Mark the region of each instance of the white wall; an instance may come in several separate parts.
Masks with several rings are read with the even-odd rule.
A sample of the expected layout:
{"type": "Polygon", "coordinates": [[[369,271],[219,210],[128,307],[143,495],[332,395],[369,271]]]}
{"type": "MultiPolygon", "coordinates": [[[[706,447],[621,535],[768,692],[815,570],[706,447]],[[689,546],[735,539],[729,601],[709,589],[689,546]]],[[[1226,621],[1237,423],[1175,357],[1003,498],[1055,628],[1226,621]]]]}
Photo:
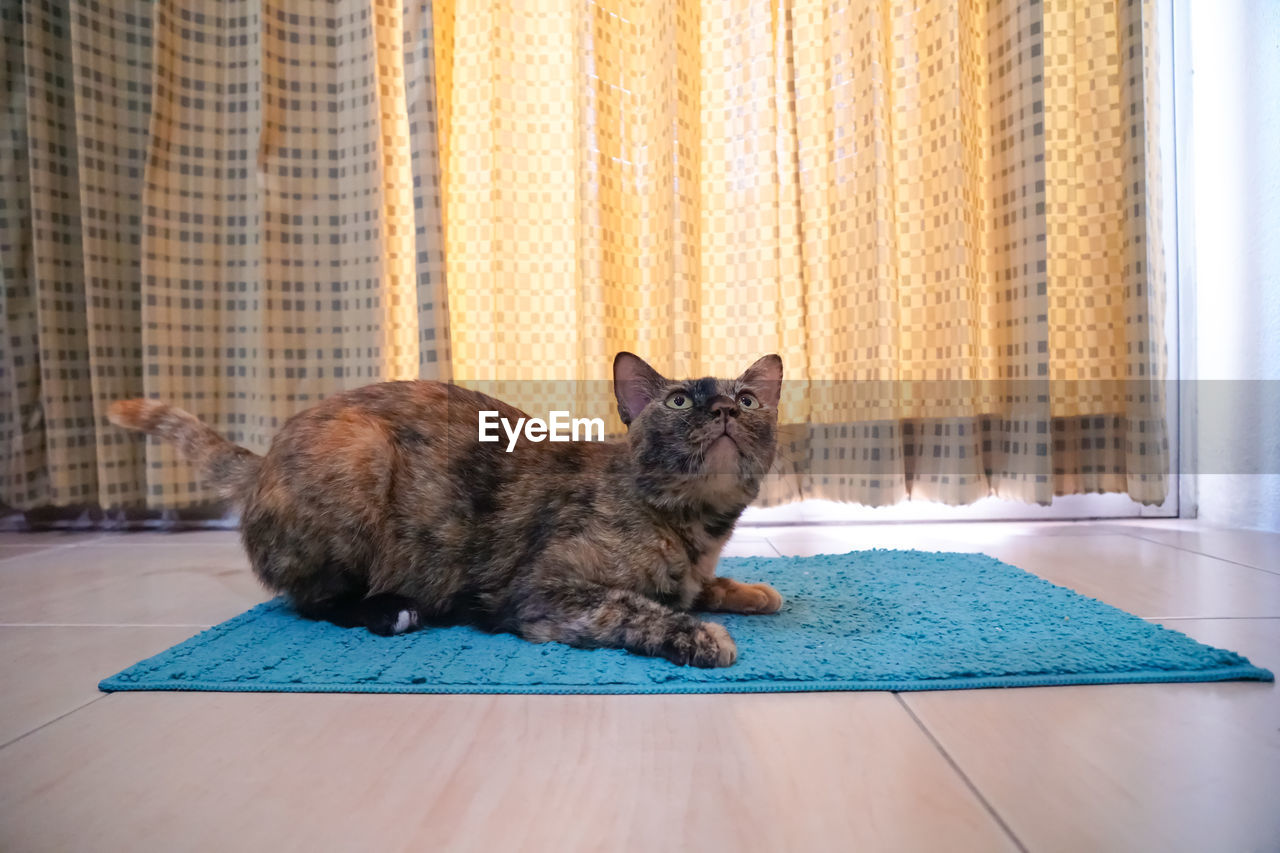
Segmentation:
{"type": "Polygon", "coordinates": [[[1199,457],[1183,463],[1184,472],[1196,473],[1198,516],[1209,523],[1280,530],[1280,3],[1275,0],[1187,0],[1191,65],[1191,166],[1194,176],[1195,293],[1184,305],[1194,304],[1193,320],[1182,327],[1196,338],[1184,344],[1183,376],[1198,378],[1194,449],[1199,457]],[[1270,382],[1220,382],[1215,380],[1266,380],[1270,382]]]}

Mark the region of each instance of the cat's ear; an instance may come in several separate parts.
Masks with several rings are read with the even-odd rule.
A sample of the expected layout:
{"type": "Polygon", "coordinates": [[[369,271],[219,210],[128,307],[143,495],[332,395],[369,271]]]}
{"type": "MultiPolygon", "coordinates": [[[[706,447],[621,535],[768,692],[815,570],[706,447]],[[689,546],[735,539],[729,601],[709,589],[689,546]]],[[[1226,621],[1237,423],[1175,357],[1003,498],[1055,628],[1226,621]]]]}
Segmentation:
{"type": "Polygon", "coordinates": [[[620,352],[615,358],[613,370],[615,395],[617,400],[619,414],[623,423],[627,425],[661,392],[668,382],[642,359],[630,352],[620,352]]]}
{"type": "Polygon", "coordinates": [[[739,377],[739,384],[750,386],[764,404],[771,408],[777,408],[780,396],[780,389],[783,372],[783,364],[781,359],[776,353],[760,358],[739,377]]]}

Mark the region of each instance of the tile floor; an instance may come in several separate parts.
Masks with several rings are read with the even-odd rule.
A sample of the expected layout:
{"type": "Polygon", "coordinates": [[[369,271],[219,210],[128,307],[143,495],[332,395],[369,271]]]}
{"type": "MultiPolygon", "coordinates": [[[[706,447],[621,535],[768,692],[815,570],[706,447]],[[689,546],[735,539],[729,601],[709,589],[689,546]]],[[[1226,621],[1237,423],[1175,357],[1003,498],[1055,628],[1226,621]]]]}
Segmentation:
{"type": "MultiPolygon", "coordinates": [[[[97,693],[97,680],[264,599],[231,532],[178,534],[2,534],[0,547],[0,850],[660,850],[1280,850],[1280,691],[1272,684],[1133,685],[936,692],[673,696],[427,696],[97,693]]],[[[1187,521],[744,528],[732,543],[731,554],[808,554],[874,547],[982,551],[1280,671],[1280,534],[1212,529],[1187,521]]]]}

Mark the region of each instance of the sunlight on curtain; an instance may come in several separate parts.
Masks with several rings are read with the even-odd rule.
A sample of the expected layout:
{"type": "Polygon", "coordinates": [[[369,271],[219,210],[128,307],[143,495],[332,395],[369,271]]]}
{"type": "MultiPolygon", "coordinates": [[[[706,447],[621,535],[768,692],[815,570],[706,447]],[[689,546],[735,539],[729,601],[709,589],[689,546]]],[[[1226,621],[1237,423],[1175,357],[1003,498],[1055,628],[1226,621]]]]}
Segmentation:
{"type": "MultiPolygon", "coordinates": [[[[447,258],[455,377],[486,384],[537,410],[552,395],[524,380],[606,379],[616,350],[635,350],[669,375],[736,374],[763,352],[777,351],[786,363],[784,461],[768,501],[806,496],[888,503],[909,495],[959,503],[994,494],[1044,503],[1066,491],[1124,491],[1146,503],[1163,500],[1168,456],[1158,379],[1164,371],[1158,233],[1152,222],[1155,118],[1142,96],[1154,66],[1151,1],[837,3],[829,0],[641,2],[436,0],[447,258]]],[[[605,383],[579,385],[578,405],[593,414],[611,411],[605,383]]]]}
{"type": "Polygon", "coordinates": [[[382,376],[389,380],[418,378],[418,331],[413,203],[413,175],[404,65],[406,38],[401,0],[373,0],[376,35],[377,95],[380,135],[383,240],[382,325],[384,337],[382,376]]]}

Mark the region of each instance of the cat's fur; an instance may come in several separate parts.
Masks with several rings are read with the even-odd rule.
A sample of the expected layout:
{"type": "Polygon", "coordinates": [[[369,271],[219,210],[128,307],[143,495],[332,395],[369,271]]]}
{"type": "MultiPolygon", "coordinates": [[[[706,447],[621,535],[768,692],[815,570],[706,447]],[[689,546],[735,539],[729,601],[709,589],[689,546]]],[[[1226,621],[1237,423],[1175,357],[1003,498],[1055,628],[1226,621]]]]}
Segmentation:
{"type": "Polygon", "coordinates": [[[736,379],[665,380],[637,356],[622,352],[614,361],[614,384],[619,413],[629,428],[627,441],[550,443],[480,443],[476,432],[480,409],[496,410],[512,423],[525,414],[489,396],[430,381],[388,382],[341,393],[288,420],[263,458],[230,443],[188,413],[154,401],[128,399],[110,407],[111,421],[173,441],[221,494],[241,507],[243,542],[257,575],[269,589],[286,594],[303,615],[389,635],[432,624],[466,623],[540,642],[554,640],[581,647],[618,647],[684,664],[721,667],[735,662],[737,648],[723,627],[689,615],[691,608],[765,614],[779,609],[783,598],[771,587],[715,577],[718,554],[773,461],[782,364],[776,354],[762,358],[736,379]]]}

